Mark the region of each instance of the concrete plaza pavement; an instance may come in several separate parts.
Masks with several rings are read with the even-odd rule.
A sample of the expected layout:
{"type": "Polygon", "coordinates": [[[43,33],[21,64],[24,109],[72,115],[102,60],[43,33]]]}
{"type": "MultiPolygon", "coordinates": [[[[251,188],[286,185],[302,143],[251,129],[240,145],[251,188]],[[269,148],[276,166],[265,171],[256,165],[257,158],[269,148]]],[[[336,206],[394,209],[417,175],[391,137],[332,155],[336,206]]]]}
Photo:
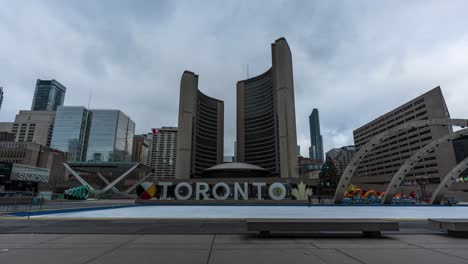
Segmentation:
{"type": "Polygon", "coordinates": [[[149,235],[85,234],[0,234],[0,263],[68,264],[127,263],[188,263],[219,264],[240,263],[244,264],[255,263],[283,264],[288,263],[374,263],[382,264],[399,263],[468,263],[468,240],[449,237],[443,234],[430,233],[426,234],[386,234],[384,238],[374,239],[340,236],[342,237],[276,237],[268,239],[260,239],[250,235],[193,235],[153,234],[149,235]]]}

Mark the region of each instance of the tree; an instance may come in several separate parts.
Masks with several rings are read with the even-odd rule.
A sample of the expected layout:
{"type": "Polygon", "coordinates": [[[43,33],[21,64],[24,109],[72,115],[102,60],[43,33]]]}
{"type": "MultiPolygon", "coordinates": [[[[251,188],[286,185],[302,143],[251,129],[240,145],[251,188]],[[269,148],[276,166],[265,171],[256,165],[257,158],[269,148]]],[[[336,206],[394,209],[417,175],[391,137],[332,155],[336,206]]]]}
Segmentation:
{"type": "Polygon", "coordinates": [[[319,176],[320,180],[320,185],[324,187],[322,188],[329,189],[336,189],[339,180],[339,176],[335,165],[333,161],[330,157],[327,157],[325,162],[322,168],[319,176]]]}

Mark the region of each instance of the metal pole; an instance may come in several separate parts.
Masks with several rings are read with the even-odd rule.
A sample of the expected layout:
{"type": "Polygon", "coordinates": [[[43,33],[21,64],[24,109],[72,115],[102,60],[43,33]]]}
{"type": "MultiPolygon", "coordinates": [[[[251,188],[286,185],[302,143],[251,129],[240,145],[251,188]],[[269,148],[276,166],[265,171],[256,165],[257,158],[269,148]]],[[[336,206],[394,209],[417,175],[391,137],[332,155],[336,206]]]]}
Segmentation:
{"type": "Polygon", "coordinates": [[[34,197],[34,193],[32,193],[31,198],[29,205],[28,220],[30,219],[32,205],[34,197]]]}

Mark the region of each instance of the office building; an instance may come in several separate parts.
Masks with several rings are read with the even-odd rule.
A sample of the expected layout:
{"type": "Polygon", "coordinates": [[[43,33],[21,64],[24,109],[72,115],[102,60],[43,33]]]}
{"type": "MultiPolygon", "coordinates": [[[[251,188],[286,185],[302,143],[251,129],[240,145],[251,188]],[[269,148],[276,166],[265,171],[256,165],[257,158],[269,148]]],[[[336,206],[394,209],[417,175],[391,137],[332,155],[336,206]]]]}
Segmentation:
{"type": "Polygon", "coordinates": [[[135,123],[127,116],[119,110],[91,110],[92,118],[91,117],[86,155],[86,160],[95,162],[130,161],[132,157],[133,141],[135,130],[135,123]]]}
{"type": "Polygon", "coordinates": [[[315,107],[309,117],[310,134],[311,144],[311,145],[309,149],[309,158],[322,162],[323,162],[323,140],[320,130],[319,111],[315,107]]]}
{"type": "Polygon", "coordinates": [[[235,162],[235,160],[234,156],[223,156],[223,162],[226,163],[231,163],[235,162]]]}
{"type": "Polygon", "coordinates": [[[344,172],[346,168],[353,158],[356,152],[356,150],[355,146],[343,146],[345,147],[338,148],[334,148],[332,149],[326,153],[326,157],[327,157],[331,158],[337,170],[337,174],[340,175],[344,172]]]}
{"type": "Polygon", "coordinates": [[[11,122],[0,122],[0,132],[6,132],[10,133],[12,132],[13,124],[15,123],[11,122]]]}
{"type": "MultiPolygon", "coordinates": [[[[37,143],[25,142],[0,142],[0,162],[3,164],[18,164],[27,165],[29,170],[33,170],[36,168],[43,168],[47,169],[46,173],[37,177],[32,177],[28,180],[9,178],[0,179],[0,189],[20,191],[36,191],[34,192],[45,190],[62,190],[67,187],[67,182],[65,170],[63,164],[67,159],[67,154],[63,152],[47,147],[37,143]]],[[[40,172],[43,171],[39,169],[36,171],[40,172]]]]}
{"type": "Polygon", "coordinates": [[[15,136],[15,142],[32,142],[37,143],[44,146],[50,146],[52,137],[55,117],[55,112],[45,111],[25,111],[21,110],[16,116],[15,121],[12,127],[12,132],[15,136]]]}
{"type": "Polygon", "coordinates": [[[89,134],[89,126],[91,118],[90,111],[83,107],[79,106],[60,106],[57,108],[51,144],[52,148],[69,153],[70,161],[83,161],[86,159],[87,141],[87,137],[89,134]]]}
{"type": "Polygon", "coordinates": [[[31,110],[38,111],[56,111],[58,106],[62,106],[64,102],[66,90],[66,87],[62,85],[62,84],[55,80],[43,80],[37,79],[36,84],[33,101],[32,105],[31,110]]]}
{"type": "Polygon", "coordinates": [[[13,133],[7,132],[1,132],[0,130],[0,141],[9,141],[14,142],[15,138],[15,135],[13,133]]]}
{"type": "Polygon", "coordinates": [[[148,156],[150,143],[146,136],[147,135],[134,135],[133,140],[133,142],[132,161],[141,163],[142,164],[146,165],[147,163],[148,156]]]}
{"type": "Polygon", "coordinates": [[[153,128],[151,133],[148,134],[147,137],[150,143],[150,148],[147,165],[154,169],[155,176],[159,178],[175,178],[176,173],[177,151],[178,131],[177,127],[164,127],[160,128],[153,128]]]}
{"type": "Polygon", "coordinates": [[[299,177],[303,179],[314,179],[318,181],[319,177],[321,171],[323,166],[322,162],[320,162],[316,160],[305,157],[300,156],[298,157],[299,173],[299,177]]]}
{"type": "Polygon", "coordinates": [[[237,154],[236,161],[256,165],[268,170],[272,175],[286,178],[293,177],[298,177],[298,168],[297,145],[293,75],[291,51],[285,38],[280,38],[271,45],[272,55],[272,67],[263,74],[237,82],[237,154]]]}
{"type": "Polygon", "coordinates": [[[178,125],[177,158],[176,174],[176,178],[181,179],[202,177],[202,172],[207,169],[223,162],[223,145],[224,123],[224,102],[220,100],[210,97],[202,93],[198,88],[198,76],[191,72],[185,71],[181,77],[178,125]]]}
{"type": "Polygon", "coordinates": [[[4,96],[3,87],[0,87],[0,111],[3,103],[3,100],[4,96]]]}
{"type": "MultiPolygon", "coordinates": [[[[413,128],[387,138],[373,149],[363,160],[357,170],[353,180],[359,184],[387,184],[405,161],[414,153],[432,141],[444,136],[452,132],[451,127],[443,126],[426,126],[428,127],[413,128]]],[[[368,123],[354,131],[354,140],[357,151],[373,137],[380,133],[404,123],[416,120],[421,120],[437,118],[450,118],[449,113],[440,87],[437,87],[424,94],[406,103],[368,123]]],[[[422,182],[435,186],[456,164],[456,162],[453,144],[441,144],[435,151],[424,156],[423,160],[419,162],[413,169],[406,174],[406,181],[422,182]]]]}
{"type": "Polygon", "coordinates": [[[0,122],[0,141],[15,141],[15,136],[12,132],[13,122],[0,122]]]}

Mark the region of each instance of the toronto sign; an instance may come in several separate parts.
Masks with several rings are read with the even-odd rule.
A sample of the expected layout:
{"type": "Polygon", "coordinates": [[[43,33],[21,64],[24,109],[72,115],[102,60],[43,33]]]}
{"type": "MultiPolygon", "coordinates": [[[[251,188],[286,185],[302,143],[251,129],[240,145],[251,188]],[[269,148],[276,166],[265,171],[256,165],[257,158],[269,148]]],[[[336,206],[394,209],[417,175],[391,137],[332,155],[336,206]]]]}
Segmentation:
{"type": "Polygon", "coordinates": [[[153,199],[159,189],[159,200],[166,200],[226,200],[230,199],[237,200],[244,200],[255,199],[260,200],[267,198],[278,201],[288,198],[292,198],[298,200],[307,200],[309,196],[312,196],[312,189],[307,187],[304,183],[297,184],[297,188],[289,188],[290,185],[279,182],[268,183],[264,182],[237,182],[231,183],[219,182],[211,185],[205,182],[178,182],[162,181],[158,182],[144,182],[140,184],[137,189],[137,195],[142,199],[153,199]]]}

